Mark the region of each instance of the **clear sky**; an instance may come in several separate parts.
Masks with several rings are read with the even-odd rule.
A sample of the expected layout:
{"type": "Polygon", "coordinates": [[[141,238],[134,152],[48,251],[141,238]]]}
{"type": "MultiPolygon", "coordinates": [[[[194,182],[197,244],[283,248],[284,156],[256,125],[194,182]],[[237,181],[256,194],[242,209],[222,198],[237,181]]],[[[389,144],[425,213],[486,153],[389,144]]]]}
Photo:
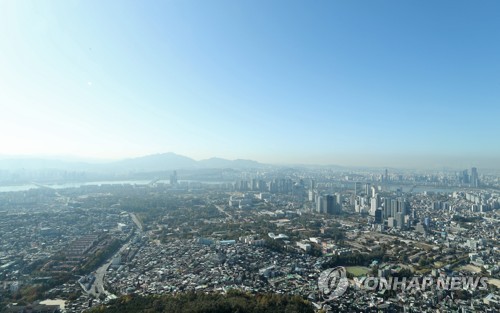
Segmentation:
{"type": "Polygon", "coordinates": [[[397,163],[446,163],[449,157],[467,166],[484,159],[494,166],[500,158],[500,1],[382,1],[213,0],[138,1],[0,0],[0,155],[68,155],[99,158],[121,158],[173,151],[199,160],[210,157],[245,158],[274,163],[325,163],[351,165],[389,165],[397,163]]]}

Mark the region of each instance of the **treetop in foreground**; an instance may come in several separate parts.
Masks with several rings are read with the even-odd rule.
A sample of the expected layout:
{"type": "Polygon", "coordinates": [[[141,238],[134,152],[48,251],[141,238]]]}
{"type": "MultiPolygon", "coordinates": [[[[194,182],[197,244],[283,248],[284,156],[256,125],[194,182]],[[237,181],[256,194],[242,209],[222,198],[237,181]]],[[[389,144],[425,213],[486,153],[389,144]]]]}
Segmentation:
{"type": "Polygon", "coordinates": [[[215,294],[189,293],[177,295],[145,296],[131,295],[127,295],[112,301],[108,304],[94,308],[90,313],[98,313],[103,312],[107,313],[148,312],[191,313],[230,313],[234,312],[243,313],[277,313],[281,312],[294,313],[314,313],[311,303],[298,296],[294,296],[274,294],[263,294],[253,295],[244,293],[237,291],[230,291],[226,294],[215,294]]]}

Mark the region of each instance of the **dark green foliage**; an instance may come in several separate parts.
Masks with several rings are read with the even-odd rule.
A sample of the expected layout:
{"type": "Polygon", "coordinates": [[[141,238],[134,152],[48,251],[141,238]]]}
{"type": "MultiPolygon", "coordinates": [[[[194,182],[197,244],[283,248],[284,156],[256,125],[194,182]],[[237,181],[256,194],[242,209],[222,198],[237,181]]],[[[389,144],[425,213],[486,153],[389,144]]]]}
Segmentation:
{"type": "Polygon", "coordinates": [[[270,239],[269,237],[265,237],[266,247],[271,250],[276,252],[281,253],[285,251],[284,243],[280,240],[278,240],[270,239]]]}
{"type": "Polygon", "coordinates": [[[477,216],[471,217],[465,217],[457,215],[453,216],[453,221],[460,223],[471,223],[478,222],[482,220],[482,218],[477,216]]]}
{"type": "Polygon", "coordinates": [[[312,305],[308,302],[297,296],[280,295],[276,294],[252,295],[236,291],[230,291],[226,295],[218,294],[188,293],[175,296],[167,295],[142,297],[144,296],[128,295],[120,298],[105,306],[101,306],[93,309],[90,313],[98,313],[102,312],[109,313],[147,312],[184,313],[275,313],[283,312],[292,313],[310,313],[314,312],[312,305]]]}

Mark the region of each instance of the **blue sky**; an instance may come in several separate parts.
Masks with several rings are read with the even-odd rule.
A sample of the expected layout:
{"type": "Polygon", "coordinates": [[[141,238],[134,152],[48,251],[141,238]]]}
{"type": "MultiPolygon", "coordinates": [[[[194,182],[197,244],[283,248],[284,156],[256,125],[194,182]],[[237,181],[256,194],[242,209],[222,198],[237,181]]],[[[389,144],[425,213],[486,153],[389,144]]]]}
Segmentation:
{"type": "Polygon", "coordinates": [[[245,158],[274,163],[334,163],[348,165],[390,165],[395,163],[446,163],[448,159],[460,160],[463,165],[500,158],[500,99],[500,3],[493,1],[288,1],[119,1],[22,0],[0,2],[0,155],[67,155],[98,158],[120,158],[172,151],[198,159],[212,157],[245,158]]]}

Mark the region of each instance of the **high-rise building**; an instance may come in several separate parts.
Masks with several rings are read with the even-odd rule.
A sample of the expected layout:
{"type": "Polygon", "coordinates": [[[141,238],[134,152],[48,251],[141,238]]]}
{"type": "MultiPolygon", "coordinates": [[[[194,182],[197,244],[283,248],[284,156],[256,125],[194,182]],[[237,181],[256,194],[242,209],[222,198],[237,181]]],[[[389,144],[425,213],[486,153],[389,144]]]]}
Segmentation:
{"type": "Polygon", "coordinates": [[[400,198],[398,200],[398,207],[397,211],[398,213],[402,213],[403,216],[408,214],[407,209],[406,199],[400,198]]]}
{"type": "Polygon", "coordinates": [[[394,228],[395,227],[397,223],[394,218],[395,217],[389,217],[387,220],[387,226],[391,228],[394,228]]]}
{"type": "Polygon", "coordinates": [[[358,191],[359,187],[360,182],[359,184],[359,182],[355,182],[354,185],[354,195],[355,197],[358,195],[359,189],[358,191]]]}
{"type": "Polygon", "coordinates": [[[391,205],[391,199],[386,197],[387,198],[383,198],[383,218],[386,219],[392,216],[391,205]]]}
{"type": "Polygon", "coordinates": [[[315,200],[315,192],[313,190],[309,190],[308,193],[308,199],[310,202],[314,202],[315,200]]]}
{"type": "Polygon", "coordinates": [[[404,229],[405,227],[404,218],[404,214],[403,214],[400,212],[399,211],[396,215],[396,226],[400,229],[404,229]]]}
{"type": "Polygon", "coordinates": [[[318,195],[316,195],[315,204],[316,202],[316,212],[319,213],[324,213],[323,202],[323,198],[325,197],[318,195]]]}
{"type": "Polygon", "coordinates": [[[355,200],[354,205],[356,214],[357,213],[361,213],[362,206],[361,205],[361,199],[360,197],[356,197],[355,200]]]}
{"type": "Polygon", "coordinates": [[[177,173],[178,172],[174,171],[173,172],[170,176],[170,184],[173,185],[177,185],[178,182],[177,173]]]}
{"type": "Polygon", "coordinates": [[[472,187],[479,187],[479,178],[476,166],[471,168],[470,183],[472,187]]]}
{"type": "Polygon", "coordinates": [[[308,183],[308,187],[311,191],[312,190],[316,188],[316,183],[314,179],[309,179],[308,183]]]}
{"type": "Polygon", "coordinates": [[[343,203],[342,197],[340,193],[336,193],[334,197],[335,197],[335,209],[336,213],[340,213],[342,207],[342,203],[343,203]]]}
{"type": "Polygon", "coordinates": [[[371,198],[370,203],[370,212],[374,212],[372,213],[375,214],[375,212],[379,207],[380,206],[377,197],[373,197],[375,198],[371,198]]]}
{"type": "Polygon", "coordinates": [[[469,177],[468,170],[465,170],[461,172],[460,175],[459,179],[461,183],[466,184],[470,183],[469,182],[469,177]]]}
{"type": "Polygon", "coordinates": [[[235,184],[235,189],[239,191],[248,191],[249,189],[249,182],[246,180],[237,180],[235,184]]]}
{"type": "Polygon", "coordinates": [[[335,204],[336,200],[334,196],[330,195],[328,195],[323,198],[325,211],[329,214],[334,214],[335,212],[335,204]]]}
{"type": "Polygon", "coordinates": [[[375,211],[375,216],[374,214],[375,220],[375,224],[382,224],[383,221],[382,216],[382,210],[381,208],[377,208],[375,211]]]}
{"type": "Polygon", "coordinates": [[[324,196],[317,196],[316,199],[316,212],[319,213],[324,213],[333,215],[340,214],[340,211],[341,212],[339,203],[337,201],[337,197],[333,195],[328,195],[324,196]]]}
{"type": "Polygon", "coordinates": [[[258,191],[258,180],[254,178],[254,179],[251,180],[251,190],[254,191],[258,191]]]}
{"type": "Polygon", "coordinates": [[[391,207],[391,215],[389,216],[394,217],[396,217],[396,213],[398,212],[398,203],[399,203],[397,199],[391,199],[390,205],[391,207]]]}
{"type": "Polygon", "coordinates": [[[263,180],[259,180],[258,184],[259,188],[259,191],[269,191],[269,188],[267,182],[263,180]]]}

